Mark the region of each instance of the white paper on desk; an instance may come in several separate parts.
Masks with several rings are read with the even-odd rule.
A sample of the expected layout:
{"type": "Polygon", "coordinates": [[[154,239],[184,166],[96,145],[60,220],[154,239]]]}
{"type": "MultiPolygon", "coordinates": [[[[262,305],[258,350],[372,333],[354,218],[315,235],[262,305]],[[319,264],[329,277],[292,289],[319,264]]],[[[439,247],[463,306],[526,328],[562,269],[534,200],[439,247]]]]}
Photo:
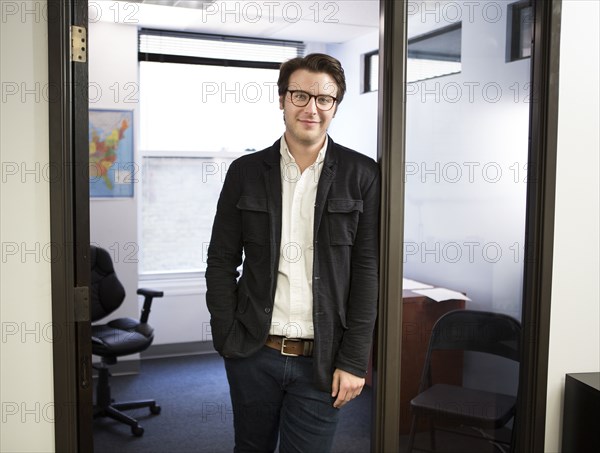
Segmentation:
{"type": "Polygon", "coordinates": [[[437,302],[449,300],[461,300],[470,301],[471,299],[459,292],[450,290],[443,288],[433,288],[431,289],[425,289],[411,290],[414,292],[425,296],[437,302]]]}
{"type": "Polygon", "coordinates": [[[403,290],[409,290],[422,289],[433,288],[433,286],[420,282],[411,279],[403,278],[403,287],[402,285],[403,290]]]}

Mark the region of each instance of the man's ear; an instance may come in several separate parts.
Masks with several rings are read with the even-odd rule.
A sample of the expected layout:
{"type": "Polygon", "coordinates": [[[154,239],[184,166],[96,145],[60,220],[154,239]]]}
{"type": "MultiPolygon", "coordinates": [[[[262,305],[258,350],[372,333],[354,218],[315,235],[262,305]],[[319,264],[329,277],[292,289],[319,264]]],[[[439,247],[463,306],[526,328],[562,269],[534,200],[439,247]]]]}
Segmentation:
{"type": "Polygon", "coordinates": [[[279,106],[280,110],[283,110],[284,108],[284,102],[285,96],[281,95],[283,96],[279,96],[279,106]]]}

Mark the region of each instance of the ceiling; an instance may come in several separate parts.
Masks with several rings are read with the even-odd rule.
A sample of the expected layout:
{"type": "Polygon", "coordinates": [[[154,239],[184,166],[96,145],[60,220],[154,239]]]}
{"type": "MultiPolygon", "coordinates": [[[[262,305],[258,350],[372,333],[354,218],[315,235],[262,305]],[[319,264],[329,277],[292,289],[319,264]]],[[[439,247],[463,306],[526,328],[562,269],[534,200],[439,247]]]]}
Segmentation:
{"type": "Polygon", "coordinates": [[[126,2],[102,1],[91,2],[89,12],[90,22],[101,21],[125,23],[141,27],[229,35],[328,43],[336,43],[345,42],[377,30],[379,26],[379,0],[336,0],[256,1],[223,0],[130,0],[126,2]]]}

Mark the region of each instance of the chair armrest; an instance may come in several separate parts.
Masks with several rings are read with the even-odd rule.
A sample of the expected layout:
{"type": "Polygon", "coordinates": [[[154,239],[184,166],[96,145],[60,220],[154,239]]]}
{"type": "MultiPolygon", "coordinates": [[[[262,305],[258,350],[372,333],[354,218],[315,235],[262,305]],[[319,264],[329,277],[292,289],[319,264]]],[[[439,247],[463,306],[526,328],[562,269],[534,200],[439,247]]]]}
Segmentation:
{"type": "Polygon", "coordinates": [[[164,292],[151,289],[140,288],[136,291],[138,295],[142,295],[146,297],[150,296],[151,297],[162,297],[164,296],[164,292]]]}
{"type": "Polygon", "coordinates": [[[150,289],[140,288],[136,291],[138,295],[144,295],[144,303],[140,319],[140,322],[145,324],[148,320],[152,303],[155,297],[164,297],[164,291],[158,291],[150,289]]]}

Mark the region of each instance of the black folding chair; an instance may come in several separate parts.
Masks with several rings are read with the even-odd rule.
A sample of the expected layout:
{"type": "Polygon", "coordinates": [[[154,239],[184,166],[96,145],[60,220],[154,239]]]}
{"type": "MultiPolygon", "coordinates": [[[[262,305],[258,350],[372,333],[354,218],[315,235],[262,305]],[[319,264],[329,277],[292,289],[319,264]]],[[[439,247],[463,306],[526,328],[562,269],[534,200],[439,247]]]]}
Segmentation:
{"type": "Polygon", "coordinates": [[[507,315],[482,311],[466,310],[456,310],[443,315],[435,324],[432,332],[422,375],[419,392],[411,401],[412,420],[407,452],[414,450],[435,451],[436,430],[449,430],[457,434],[487,439],[494,445],[502,444],[511,446],[514,430],[511,430],[511,440],[507,441],[488,434],[483,435],[485,429],[495,432],[500,428],[505,427],[515,416],[517,396],[441,383],[432,383],[432,352],[437,351],[472,351],[502,357],[520,364],[521,324],[507,315]],[[419,421],[424,418],[429,419],[431,450],[414,447],[415,436],[419,421]],[[454,429],[447,429],[448,426],[468,426],[477,428],[470,433],[454,429]]]}

